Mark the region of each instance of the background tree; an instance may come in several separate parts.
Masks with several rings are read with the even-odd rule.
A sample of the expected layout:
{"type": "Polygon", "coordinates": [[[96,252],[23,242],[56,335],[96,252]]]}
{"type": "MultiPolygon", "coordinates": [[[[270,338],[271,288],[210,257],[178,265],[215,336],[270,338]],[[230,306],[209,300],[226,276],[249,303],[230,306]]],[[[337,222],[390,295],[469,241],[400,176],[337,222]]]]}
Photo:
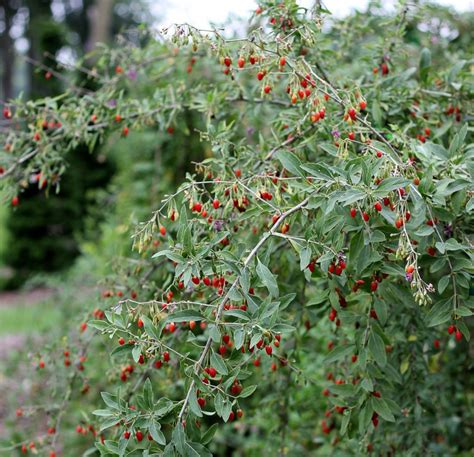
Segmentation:
{"type": "MultiPolygon", "coordinates": [[[[52,189],[57,175],[65,172],[65,159],[79,141],[93,148],[101,139],[122,136],[132,180],[115,182],[121,191],[128,187],[138,194],[136,210],[148,200],[155,209],[149,221],[139,225],[134,238],[135,252],[115,261],[113,275],[101,264],[100,296],[95,298],[93,312],[76,293],[78,330],[31,355],[39,376],[53,387],[55,404],[22,406],[17,416],[42,416],[44,425],[6,447],[9,451],[32,445],[54,456],[63,442],[65,452],[90,446],[102,455],[268,455],[364,455],[469,455],[472,449],[470,383],[469,329],[472,312],[472,144],[468,125],[472,90],[464,50],[450,51],[450,39],[435,28],[422,28],[441,13],[429,5],[400,10],[395,16],[373,11],[332,22],[327,30],[320,27],[327,13],[320,8],[306,10],[291,1],[261,3],[245,38],[227,38],[220,30],[200,31],[188,25],[173,28],[166,42],[146,34],[133,43],[124,39],[120,48],[104,51],[98,62],[97,88],[93,97],[69,95],[48,114],[62,125],[35,138],[36,130],[9,133],[14,154],[3,155],[5,188],[14,206],[22,203],[23,181],[48,161],[43,173],[52,189]],[[161,133],[148,144],[167,144],[179,153],[179,135],[201,140],[209,154],[177,189],[158,196],[159,184],[153,181],[158,157],[149,150],[141,155],[139,130],[152,126],[161,133]],[[421,22],[415,37],[404,38],[407,21],[421,22]],[[443,44],[431,51],[433,38],[443,44]]],[[[128,231],[125,210],[103,221],[103,234],[128,231]]],[[[42,105],[19,105],[14,113],[17,120],[37,117],[42,105]]],[[[115,195],[135,210],[134,196],[125,199],[119,190],[115,195]]]]}

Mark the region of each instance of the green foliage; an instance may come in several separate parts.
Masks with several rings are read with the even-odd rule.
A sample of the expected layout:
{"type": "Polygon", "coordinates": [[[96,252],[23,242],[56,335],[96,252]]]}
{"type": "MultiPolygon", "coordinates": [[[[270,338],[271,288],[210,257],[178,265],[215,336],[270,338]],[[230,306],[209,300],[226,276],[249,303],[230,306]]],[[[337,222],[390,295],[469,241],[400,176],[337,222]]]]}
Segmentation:
{"type": "MultiPolygon", "coordinates": [[[[61,127],[34,140],[34,131],[10,133],[13,154],[4,156],[6,187],[11,197],[19,193],[30,175],[41,170],[52,189],[66,169],[66,157],[79,143],[94,147],[116,131],[125,137],[120,146],[133,149],[123,161],[131,170],[127,181],[116,180],[119,198],[128,205],[143,198],[156,208],[147,222],[139,223],[133,238],[134,254],[115,260],[115,274],[104,276],[92,319],[75,336],[73,353],[82,356],[94,340],[100,367],[90,373],[100,386],[81,423],[99,430],[94,449],[102,455],[145,455],[186,456],[229,455],[234,451],[250,455],[361,455],[375,451],[377,455],[469,455],[473,438],[467,424],[472,418],[469,377],[460,375],[470,367],[468,346],[474,303],[472,299],[472,240],[473,148],[467,113],[472,87],[460,55],[451,56],[449,41],[440,49],[429,46],[434,32],[404,32],[432,12],[432,7],[402,8],[398,16],[386,17],[370,13],[332,22],[328,31],[320,31],[324,10],[306,11],[290,0],[279,5],[267,0],[253,20],[270,24],[251,28],[247,38],[231,39],[185,25],[168,32],[169,40],[104,52],[98,64],[98,88],[94,93],[15,105],[15,116],[26,121],[48,107],[48,116],[61,121],[61,127]],[[145,134],[144,142],[166,149],[166,135],[173,137],[168,165],[173,166],[194,143],[189,139],[196,129],[207,153],[175,191],[158,196],[152,183],[156,164],[149,148],[142,150],[131,133],[158,125],[161,135],[145,134]]],[[[67,390],[86,378],[79,363],[77,372],[61,367],[67,390]]],[[[45,356],[53,372],[62,364],[52,355],[37,354],[37,365],[45,356]]],[[[127,225],[134,219],[119,211],[110,220],[127,225]]],[[[46,440],[45,447],[55,447],[55,438],[46,440]]],[[[51,422],[59,424],[62,413],[55,414],[51,422]]],[[[146,203],[137,203],[139,219],[146,203]]]]}

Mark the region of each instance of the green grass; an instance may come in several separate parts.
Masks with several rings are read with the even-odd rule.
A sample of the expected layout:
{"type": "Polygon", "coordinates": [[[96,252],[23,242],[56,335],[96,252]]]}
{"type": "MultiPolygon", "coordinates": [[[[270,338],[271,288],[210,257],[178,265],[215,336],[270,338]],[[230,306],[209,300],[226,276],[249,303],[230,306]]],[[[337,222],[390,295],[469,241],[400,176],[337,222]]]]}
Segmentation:
{"type": "Polygon", "coordinates": [[[2,256],[4,252],[7,245],[7,237],[6,222],[8,214],[8,209],[2,202],[1,197],[0,200],[0,267],[3,263],[2,260],[2,256]]]}
{"type": "Polygon", "coordinates": [[[32,305],[20,305],[8,307],[0,307],[0,335],[13,334],[34,334],[43,333],[54,327],[61,317],[61,311],[52,302],[45,302],[32,305]]]}

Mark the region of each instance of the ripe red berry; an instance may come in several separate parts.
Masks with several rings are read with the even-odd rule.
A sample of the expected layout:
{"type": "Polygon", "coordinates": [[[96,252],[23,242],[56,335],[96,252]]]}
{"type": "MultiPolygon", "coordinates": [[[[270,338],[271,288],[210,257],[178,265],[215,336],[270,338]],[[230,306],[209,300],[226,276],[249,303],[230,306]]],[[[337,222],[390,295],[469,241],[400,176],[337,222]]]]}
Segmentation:
{"type": "Polygon", "coordinates": [[[126,431],[124,431],[123,436],[124,438],[128,440],[129,439],[131,434],[130,433],[128,430],[126,431]]]}
{"type": "Polygon", "coordinates": [[[351,208],[350,211],[350,216],[353,218],[355,218],[357,214],[357,212],[356,208],[351,208]]]}
{"type": "Polygon", "coordinates": [[[144,324],[141,318],[140,317],[137,321],[137,325],[139,328],[143,328],[144,324]]]}
{"type": "Polygon", "coordinates": [[[200,281],[200,278],[195,276],[193,278],[192,276],[192,281],[195,285],[199,285],[200,281]]]}
{"type": "Polygon", "coordinates": [[[375,210],[378,212],[380,212],[382,209],[382,204],[380,202],[376,202],[374,206],[375,210]]]}
{"type": "Polygon", "coordinates": [[[355,134],[354,132],[350,132],[348,136],[348,137],[351,141],[355,140],[355,134]]]}
{"type": "Polygon", "coordinates": [[[141,431],[137,431],[135,435],[138,442],[141,442],[143,439],[143,433],[141,431]]]}
{"type": "Polygon", "coordinates": [[[425,134],[428,138],[430,136],[431,132],[431,131],[429,127],[428,127],[424,129],[425,134]]]}
{"type": "Polygon", "coordinates": [[[453,325],[450,325],[448,328],[448,334],[450,334],[450,335],[454,333],[456,329],[457,328],[453,325]]]}
{"type": "Polygon", "coordinates": [[[377,290],[378,286],[378,282],[376,281],[372,281],[370,287],[372,292],[375,292],[377,290]]]}
{"type": "Polygon", "coordinates": [[[18,196],[14,196],[11,201],[11,205],[15,207],[16,206],[18,206],[19,202],[19,198],[18,196]]]}
{"type": "Polygon", "coordinates": [[[367,222],[369,221],[370,217],[368,213],[364,212],[363,211],[362,216],[364,221],[367,222]]]}
{"type": "Polygon", "coordinates": [[[462,332],[461,334],[460,330],[456,330],[455,337],[455,338],[457,341],[461,341],[462,339],[462,332]]]}
{"type": "Polygon", "coordinates": [[[286,65],[286,59],[283,55],[283,57],[281,57],[280,62],[280,66],[282,67],[286,65]]]}
{"type": "Polygon", "coordinates": [[[220,201],[218,199],[214,199],[213,204],[214,209],[218,209],[220,206],[220,201]]]}
{"type": "Polygon", "coordinates": [[[231,58],[227,56],[224,58],[224,62],[225,66],[230,67],[232,62],[231,58]]]}
{"type": "Polygon", "coordinates": [[[168,351],[165,351],[163,354],[163,359],[166,363],[167,362],[170,360],[170,355],[168,351]]]}
{"type": "Polygon", "coordinates": [[[377,158],[381,158],[383,155],[384,154],[380,151],[377,151],[376,154],[377,158]]]}
{"type": "Polygon", "coordinates": [[[166,235],[166,228],[164,226],[160,226],[159,230],[161,235],[164,236],[166,235]]]}
{"type": "Polygon", "coordinates": [[[263,72],[261,72],[261,71],[257,73],[257,78],[260,82],[264,77],[265,76],[263,72]]]}
{"type": "Polygon", "coordinates": [[[129,133],[129,129],[128,127],[124,127],[122,130],[122,135],[123,137],[127,137],[129,133]]]}
{"type": "Polygon", "coordinates": [[[200,397],[197,400],[200,407],[200,408],[204,408],[205,404],[206,404],[206,400],[204,398],[200,397]]]}
{"type": "Polygon", "coordinates": [[[367,106],[367,104],[365,100],[363,100],[359,102],[359,106],[361,110],[365,110],[367,106]]]}
{"type": "Polygon", "coordinates": [[[264,88],[264,92],[267,94],[269,94],[271,91],[271,87],[268,85],[267,84],[264,88]]]}
{"type": "Polygon", "coordinates": [[[241,56],[238,60],[238,66],[239,68],[243,68],[245,65],[245,59],[242,57],[241,56]]]}
{"type": "Polygon", "coordinates": [[[435,339],[433,343],[435,349],[439,349],[440,347],[440,341],[437,339],[435,339]]]}
{"type": "Polygon", "coordinates": [[[328,268],[328,272],[330,273],[334,273],[335,269],[335,264],[333,263],[331,263],[328,268]]]}
{"type": "Polygon", "coordinates": [[[415,268],[413,265],[408,265],[406,268],[406,273],[410,274],[414,272],[415,268]]]}
{"type": "Polygon", "coordinates": [[[272,355],[272,346],[268,345],[265,348],[265,350],[268,356],[269,354],[269,356],[272,355]]]}
{"type": "Polygon", "coordinates": [[[122,337],[120,337],[118,341],[119,345],[124,345],[125,343],[125,339],[122,337]]]}
{"type": "Polygon", "coordinates": [[[358,358],[358,356],[354,354],[355,355],[352,355],[351,359],[353,363],[356,363],[358,358]]]}

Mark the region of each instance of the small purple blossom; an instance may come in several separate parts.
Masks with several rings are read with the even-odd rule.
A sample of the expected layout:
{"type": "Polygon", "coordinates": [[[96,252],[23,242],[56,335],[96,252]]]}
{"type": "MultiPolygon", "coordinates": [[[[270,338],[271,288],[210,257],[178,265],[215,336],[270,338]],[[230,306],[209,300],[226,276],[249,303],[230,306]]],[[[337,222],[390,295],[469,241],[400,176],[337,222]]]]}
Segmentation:
{"type": "Polygon", "coordinates": [[[247,133],[248,135],[252,135],[255,131],[255,128],[253,127],[248,127],[247,129],[247,133]]]}
{"type": "Polygon", "coordinates": [[[128,78],[133,81],[135,81],[137,78],[137,71],[133,69],[132,69],[127,72],[127,74],[128,78]]]}
{"type": "Polygon", "coordinates": [[[107,102],[107,106],[111,108],[115,108],[117,106],[117,102],[116,99],[111,99],[107,102]]]}
{"type": "Polygon", "coordinates": [[[443,229],[444,234],[447,238],[451,238],[453,235],[453,229],[451,224],[445,224],[444,227],[444,231],[443,229]]]}
{"type": "Polygon", "coordinates": [[[332,134],[334,138],[339,138],[340,136],[340,132],[336,129],[332,131],[331,134],[332,134]]]}
{"type": "Polygon", "coordinates": [[[406,272],[405,277],[408,282],[412,282],[413,278],[413,274],[411,273],[407,273],[406,272]]]}
{"type": "Polygon", "coordinates": [[[214,229],[219,232],[220,231],[223,229],[224,222],[221,220],[215,220],[214,223],[214,229]]]}

